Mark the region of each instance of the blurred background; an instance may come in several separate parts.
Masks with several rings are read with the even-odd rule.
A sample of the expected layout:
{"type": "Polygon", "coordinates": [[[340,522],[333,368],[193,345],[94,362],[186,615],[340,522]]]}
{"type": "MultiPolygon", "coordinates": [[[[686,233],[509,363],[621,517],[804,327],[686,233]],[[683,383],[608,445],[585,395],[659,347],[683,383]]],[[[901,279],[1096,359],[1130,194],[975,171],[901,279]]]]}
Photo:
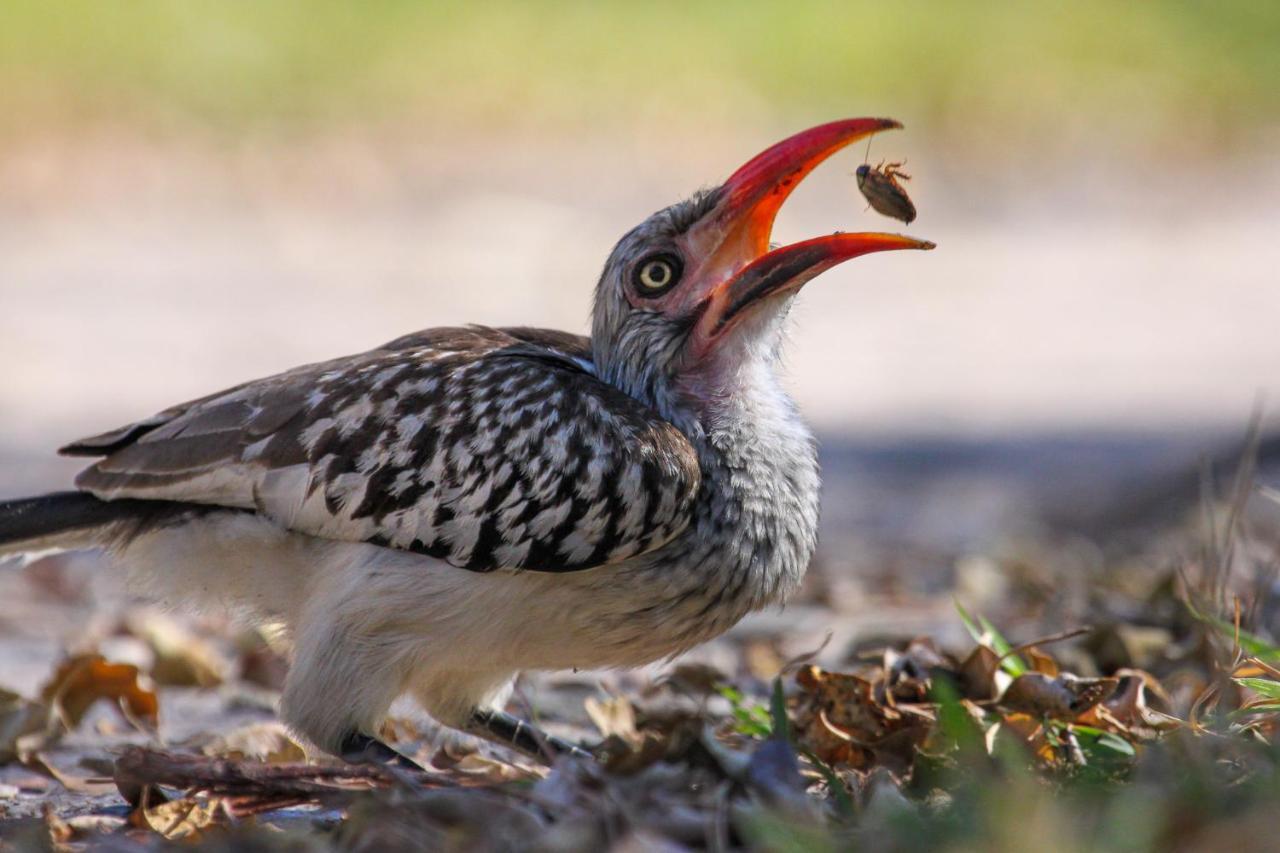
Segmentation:
{"type": "MultiPolygon", "coordinates": [[[[726,177],[739,163],[785,134],[841,116],[891,115],[907,127],[833,158],[792,196],[774,232],[784,242],[836,230],[898,230],[864,206],[850,172],[863,160],[905,160],[920,217],[907,231],[940,244],[931,255],[877,255],[835,269],[803,294],[788,354],[789,383],[823,440],[828,491],[823,565],[866,570],[879,543],[935,546],[948,556],[1054,520],[1082,525],[1194,484],[1201,461],[1232,453],[1257,402],[1280,392],[1280,159],[1280,6],[1256,3],[916,3],[907,8],[851,2],[707,3],[135,2],[121,6],[8,0],[0,8],[0,497],[64,487],[79,463],[52,455],[58,445],[254,376],[373,346],[412,329],[450,323],[533,324],[585,331],[591,286],[614,240],[651,211],[726,177]]],[[[952,560],[927,557],[919,573],[944,587],[954,581],[952,560]]]]}

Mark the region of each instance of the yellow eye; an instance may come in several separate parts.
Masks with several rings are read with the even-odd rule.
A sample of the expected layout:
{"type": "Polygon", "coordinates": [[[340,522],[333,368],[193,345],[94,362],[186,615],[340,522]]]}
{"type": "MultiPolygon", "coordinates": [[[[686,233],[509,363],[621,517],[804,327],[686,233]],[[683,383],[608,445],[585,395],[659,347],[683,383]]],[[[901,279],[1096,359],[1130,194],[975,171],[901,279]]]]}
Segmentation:
{"type": "Polygon", "coordinates": [[[678,258],[670,254],[661,254],[644,259],[636,268],[634,279],[636,288],[642,296],[655,296],[671,288],[678,280],[681,270],[681,265],[678,258]]]}
{"type": "Polygon", "coordinates": [[[640,270],[640,280],[643,286],[649,289],[660,289],[666,287],[670,282],[673,276],[673,271],[670,265],[664,261],[658,260],[648,261],[640,270]]]}

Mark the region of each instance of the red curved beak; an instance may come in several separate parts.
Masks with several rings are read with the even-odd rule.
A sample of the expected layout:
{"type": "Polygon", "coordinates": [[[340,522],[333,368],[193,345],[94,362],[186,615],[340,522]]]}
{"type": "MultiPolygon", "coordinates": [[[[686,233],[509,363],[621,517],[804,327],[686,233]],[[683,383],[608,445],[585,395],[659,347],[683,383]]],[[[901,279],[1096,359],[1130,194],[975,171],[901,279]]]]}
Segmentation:
{"type": "Polygon", "coordinates": [[[695,274],[703,278],[707,304],[699,323],[699,338],[708,345],[753,306],[771,296],[795,291],[820,273],[844,261],[867,253],[900,249],[933,249],[933,243],[904,236],[880,233],[836,233],[769,250],[770,232],[783,202],[810,171],[839,150],[878,131],[901,128],[900,122],[884,118],[859,118],[836,121],[806,130],[775,144],[743,165],[723,184],[721,201],[697,228],[702,239],[719,240],[695,274]]]}

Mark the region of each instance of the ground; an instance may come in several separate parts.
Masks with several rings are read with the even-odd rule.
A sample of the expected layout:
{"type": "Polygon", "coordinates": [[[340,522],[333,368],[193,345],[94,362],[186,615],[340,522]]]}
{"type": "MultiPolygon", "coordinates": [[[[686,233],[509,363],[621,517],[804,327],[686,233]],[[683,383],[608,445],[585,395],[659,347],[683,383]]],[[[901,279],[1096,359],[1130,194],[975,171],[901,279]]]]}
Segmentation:
{"type": "Polygon", "coordinates": [[[760,614],[677,662],[638,672],[534,674],[523,678],[510,708],[559,734],[602,745],[600,764],[559,763],[554,769],[438,730],[405,704],[386,733],[433,772],[428,780],[354,777],[332,762],[298,772],[304,753],[273,720],[283,661],[268,637],[217,618],[168,614],[126,598],[93,555],[61,555],[1,574],[3,684],[15,692],[1,720],[8,762],[0,771],[4,843],[144,847],[184,835],[209,845],[253,843],[301,849],[373,849],[381,845],[563,849],[822,849],[860,843],[891,849],[1017,849],[1026,831],[1043,832],[1046,849],[1213,849],[1216,839],[1246,837],[1277,801],[1274,695],[1280,652],[1268,641],[1280,619],[1275,583],[1280,507],[1252,487],[1231,491],[1241,443],[1198,448],[1219,455],[1214,504],[1200,500],[1196,473],[1168,462],[1195,454],[1179,442],[1093,441],[1010,446],[951,444],[829,447],[824,544],[799,599],[780,612],[760,614]],[[1071,460],[1091,459],[1093,476],[1074,470],[1072,492],[1090,496],[1086,506],[1063,493],[1071,460]],[[1116,482],[1146,483],[1161,500],[1142,502],[1116,482]],[[146,781],[173,800],[138,799],[146,781]],[[1236,601],[1250,633],[1236,635],[1236,601]],[[207,757],[192,768],[180,756],[207,757]]]}

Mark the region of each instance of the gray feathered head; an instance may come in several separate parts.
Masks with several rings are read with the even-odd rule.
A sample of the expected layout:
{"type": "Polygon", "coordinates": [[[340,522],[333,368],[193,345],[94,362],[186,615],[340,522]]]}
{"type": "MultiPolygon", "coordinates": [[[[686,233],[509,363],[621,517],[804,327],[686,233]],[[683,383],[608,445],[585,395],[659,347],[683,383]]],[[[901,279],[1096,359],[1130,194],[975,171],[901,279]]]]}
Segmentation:
{"type": "Polygon", "coordinates": [[[901,127],[895,120],[847,119],[815,127],[779,142],[746,163],[723,184],[653,214],[619,241],[611,254],[597,286],[593,316],[592,343],[597,372],[607,381],[666,412],[730,393],[736,373],[743,365],[775,353],[781,324],[793,295],[810,279],[841,262],[871,252],[900,249],[931,249],[934,244],[898,235],[878,233],[839,233],[770,249],[770,233],[779,208],[805,175],[836,151],[879,130],[901,127]]]}

